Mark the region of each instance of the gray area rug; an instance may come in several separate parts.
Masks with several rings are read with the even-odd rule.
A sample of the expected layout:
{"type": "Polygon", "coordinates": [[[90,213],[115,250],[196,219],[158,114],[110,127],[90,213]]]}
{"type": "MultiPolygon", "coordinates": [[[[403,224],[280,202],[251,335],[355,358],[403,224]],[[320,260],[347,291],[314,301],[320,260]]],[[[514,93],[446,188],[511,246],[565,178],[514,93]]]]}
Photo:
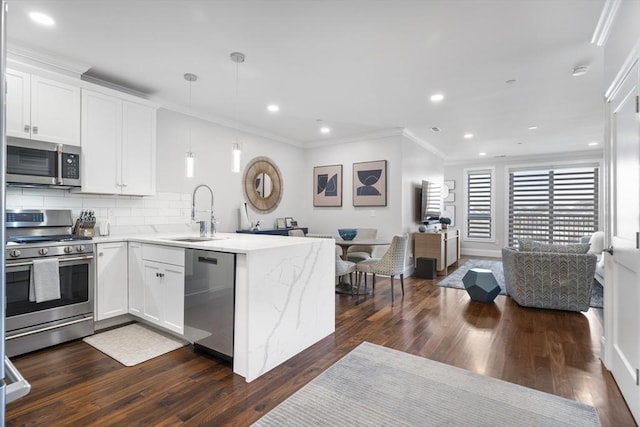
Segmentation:
{"type": "Polygon", "coordinates": [[[478,374],[430,360],[373,344],[364,342],[256,422],[254,426],[419,426],[572,426],[600,426],[598,415],[593,407],[574,401],[478,374]]]}
{"type": "MultiPolygon", "coordinates": [[[[506,295],[504,279],[503,265],[501,261],[486,260],[470,259],[437,284],[440,286],[460,289],[464,289],[464,285],[462,279],[469,269],[474,268],[480,268],[487,269],[492,271],[496,280],[500,286],[501,290],[500,294],[506,295]]],[[[591,307],[598,308],[603,308],[603,288],[601,284],[594,279],[590,304],[591,307]]]]}
{"type": "Polygon", "coordinates": [[[126,366],[132,366],[151,359],[181,347],[187,344],[187,342],[161,332],[142,324],[134,323],[119,328],[113,329],[84,338],[83,341],[85,342],[126,366]]]}

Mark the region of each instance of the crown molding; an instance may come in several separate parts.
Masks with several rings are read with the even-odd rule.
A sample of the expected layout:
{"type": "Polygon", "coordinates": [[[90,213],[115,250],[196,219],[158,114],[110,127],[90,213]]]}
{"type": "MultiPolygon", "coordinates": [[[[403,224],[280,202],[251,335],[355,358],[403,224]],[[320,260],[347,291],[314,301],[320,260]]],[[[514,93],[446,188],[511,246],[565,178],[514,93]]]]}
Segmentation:
{"type": "Polygon", "coordinates": [[[431,144],[418,137],[409,130],[404,128],[402,131],[402,135],[408,139],[416,143],[432,153],[438,156],[443,160],[447,158],[446,154],[431,144]]]}
{"type": "Polygon", "coordinates": [[[622,0],[606,0],[598,22],[594,31],[591,41],[591,43],[600,47],[605,46],[618,10],[622,0]]]}
{"type": "Polygon", "coordinates": [[[353,137],[336,139],[318,140],[304,144],[304,147],[309,148],[320,148],[333,145],[337,145],[358,142],[365,140],[372,140],[404,135],[403,134],[403,128],[387,128],[382,130],[361,134],[353,137]]]}
{"type": "Polygon", "coordinates": [[[50,55],[11,43],[7,43],[7,56],[9,61],[25,65],[63,74],[69,76],[79,78],[84,73],[92,67],[88,64],[67,60],[60,57],[50,55]]]}
{"type": "Polygon", "coordinates": [[[169,102],[157,97],[149,97],[150,101],[160,104],[161,108],[205,121],[234,130],[237,128],[240,132],[251,135],[301,148],[305,148],[305,144],[265,131],[261,129],[237,123],[233,120],[218,116],[209,114],[203,114],[192,111],[188,108],[179,104],[169,102]]]}

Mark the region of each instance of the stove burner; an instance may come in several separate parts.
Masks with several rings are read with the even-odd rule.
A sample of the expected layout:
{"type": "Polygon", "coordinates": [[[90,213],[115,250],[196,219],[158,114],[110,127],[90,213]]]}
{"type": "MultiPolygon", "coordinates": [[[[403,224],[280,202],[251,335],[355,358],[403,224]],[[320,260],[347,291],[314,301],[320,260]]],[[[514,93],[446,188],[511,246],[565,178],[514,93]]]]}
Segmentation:
{"type": "Polygon", "coordinates": [[[91,237],[66,234],[61,235],[39,236],[18,236],[7,238],[7,243],[26,244],[31,243],[54,242],[61,242],[81,240],[91,240],[91,237]]]}

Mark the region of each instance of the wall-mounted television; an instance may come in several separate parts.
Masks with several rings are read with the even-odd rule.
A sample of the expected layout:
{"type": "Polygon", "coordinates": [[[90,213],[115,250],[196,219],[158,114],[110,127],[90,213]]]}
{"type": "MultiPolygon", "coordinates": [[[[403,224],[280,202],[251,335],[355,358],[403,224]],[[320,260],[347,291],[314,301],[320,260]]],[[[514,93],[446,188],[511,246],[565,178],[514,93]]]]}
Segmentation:
{"type": "Polygon", "coordinates": [[[437,220],[433,220],[429,221],[429,218],[437,218],[441,215],[442,201],[442,190],[440,185],[433,182],[422,180],[421,205],[421,223],[427,224],[437,222],[437,220]]]}

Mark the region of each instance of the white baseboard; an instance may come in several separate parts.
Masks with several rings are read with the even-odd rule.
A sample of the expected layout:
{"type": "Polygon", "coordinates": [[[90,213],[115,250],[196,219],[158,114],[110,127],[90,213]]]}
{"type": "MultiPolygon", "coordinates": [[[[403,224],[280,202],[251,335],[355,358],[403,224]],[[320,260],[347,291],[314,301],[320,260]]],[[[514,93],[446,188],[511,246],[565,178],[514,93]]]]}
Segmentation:
{"type": "Polygon", "coordinates": [[[461,248],[461,255],[470,256],[475,256],[490,257],[501,258],[502,255],[501,250],[493,250],[475,249],[471,249],[461,248]]]}

